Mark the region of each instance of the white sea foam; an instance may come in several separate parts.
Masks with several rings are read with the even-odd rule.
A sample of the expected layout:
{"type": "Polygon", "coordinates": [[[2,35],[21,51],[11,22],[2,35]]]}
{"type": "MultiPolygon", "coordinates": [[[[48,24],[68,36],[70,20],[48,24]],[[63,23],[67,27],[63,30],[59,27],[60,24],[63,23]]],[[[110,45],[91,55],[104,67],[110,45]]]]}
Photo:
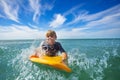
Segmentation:
{"type": "Polygon", "coordinates": [[[93,80],[102,80],[104,75],[103,70],[104,72],[105,67],[106,69],[108,65],[107,61],[108,61],[110,56],[109,52],[106,51],[105,53],[101,58],[97,57],[88,58],[86,54],[84,53],[80,53],[79,50],[73,49],[69,54],[69,63],[71,67],[75,67],[73,69],[76,69],[77,67],[77,70],[74,70],[76,71],[72,70],[74,71],[74,75],[73,73],[72,76],[77,75],[79,76],[76,76],[80,78],[80,76],[82,73],[81,74],[79,73],[83,71],[88,75],[90,76],[87,78],[91,78],[93,80]],[[74,56],[73,54],[74,52],[74,56]]]}
{"type": "Polygon", "coordinates": [[[18,55],[13,59],[12,60],[13,67],[18,71],[18,77],[17,75],[16,80],[23,80],[21,79],[28,80],[37,80],[35,79],[42,80],[42,79],[49,80],[78,80],[82,79],[87,80],[89,79],[94,80],[103,80],[104,74],[104,68],[105,70],[108,66],[107,60],[108,61],[110,57],[110,56],[114,56],[118,55],[116,50],[113,50],[113,53],[117,53],[114,55],[112,53],[111,55],[109,51],[105,50],[104,51],[104,55],[101,57],[91,57],[87,58],[89,57],[85,54],[87,53],[81,53],[79,49],[73,49],[69,52],[68,53],[69,57],[68,62],[69,66],[72,70],[72,73],[68,74],[61,72],[55,69],[47,69],[41,66],[41,67],[38,66],[29,61],[29,57],[34,51],[36,47],[32,45],[30,48],[22,49],[20,54],[16,54],[18,55]]]}

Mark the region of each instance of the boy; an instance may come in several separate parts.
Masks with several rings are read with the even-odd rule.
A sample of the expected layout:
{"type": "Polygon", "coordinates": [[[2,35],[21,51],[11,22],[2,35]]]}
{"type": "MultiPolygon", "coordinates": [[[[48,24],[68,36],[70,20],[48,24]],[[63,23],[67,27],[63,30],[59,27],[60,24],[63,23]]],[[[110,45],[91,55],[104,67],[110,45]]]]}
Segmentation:
{"type": "Polygon", "coordinates": [[[45,55],[53,57],[51,56],[55,56],[59,55],[57,54],[59,50],[62,54],[62,59],[63,61],[67,59],[67,54],[63,48],[62,47],[60,43],[55,41],[57,38],[57,36],[55,32],[56,31],[48,30],[46,34],[46,40],[42,42],[41,41],[40,47],[36,49],[35,54],[36,55],[40,57],[40,56],[45,55]]]}

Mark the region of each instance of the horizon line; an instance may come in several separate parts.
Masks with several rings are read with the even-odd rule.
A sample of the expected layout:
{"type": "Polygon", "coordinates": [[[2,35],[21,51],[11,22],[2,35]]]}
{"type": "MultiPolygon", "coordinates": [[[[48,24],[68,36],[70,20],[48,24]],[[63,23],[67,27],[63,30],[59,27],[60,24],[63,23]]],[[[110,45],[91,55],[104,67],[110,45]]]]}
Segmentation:
{"type": "MultiPolygon", "coordinates": [[[[59,38],[56,40],[65,39],[120,39],[120,38],[59,38]]],[[[38,38],[36,39],[0,39],[0,41],[9,40],[42,40],[46,38],[38,38]]]]}

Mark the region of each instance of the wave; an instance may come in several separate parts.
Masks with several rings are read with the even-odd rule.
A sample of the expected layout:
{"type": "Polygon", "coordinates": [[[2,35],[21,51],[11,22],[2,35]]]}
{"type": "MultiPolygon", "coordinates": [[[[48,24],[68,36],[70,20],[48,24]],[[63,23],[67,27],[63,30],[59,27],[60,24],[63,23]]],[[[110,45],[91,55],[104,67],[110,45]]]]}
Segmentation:
{"type": "MultiPolygon", "coordinates": [[[[106,76],[111,76],[107,74],[105,74],[105,70],[109,68],[110,68],[110,66],[115,62],[111,62],[112,60],[118,58],[120,61],[120,57],[117,51],[117,49],[113,49],[113,51],[111,52],[105,50],[104,53],[105,54],[101,56],[103,57],[96,57],[88,58],[86,54],[84,53],[80,53],[79,49],[74,49],[68,54],[70,54],[69,57],[69,63],[73,70],[73,72],[72,76],[76,77],[76,80],[106,80],[105,77],[106,76]]],[[[116,68],[117,70],[118,68],[119,70],[120,65],[118,65],[119,67],[116,68]]],[[[115,65],[114,67],[116,67],[115,65]]]]}
{"type": "MultiPolygon", "coordinates": [[[[67,73],[63,71],[58,70],[44,65],[35,64],[30,61],[29,62],[29,57],[33,52],[34,54],[35,46],[31,46],[30,48],[22,49],[21,48],[21,53],[17,54],[16,57],[10,60],[8,66],[12,65],[13,70],[15,71],[12,75],[16,77],[12,77],[16,80],[23,80],[21,79],[30,80],[37,80],[35,79],[42,80],[101,80],[105,79],[105,70],[109,68],[112,65],[108,63],[110,62],[109,61],[114,58],[118,57],[118,58],[120,57],[118,53],[117,54],[117,49],[113,49],[113,51],[111,52],[104,50],[104,55],[103,55],[100,57],[89,57],[85,54],[87,53],[81,53],[78,48],[72,50],[68,52],[69,57],[68,62],[69,67],[72,69],[72,73],[67,73]]],[[[9,80],[9,78],[7,79],[9,80]]]]}

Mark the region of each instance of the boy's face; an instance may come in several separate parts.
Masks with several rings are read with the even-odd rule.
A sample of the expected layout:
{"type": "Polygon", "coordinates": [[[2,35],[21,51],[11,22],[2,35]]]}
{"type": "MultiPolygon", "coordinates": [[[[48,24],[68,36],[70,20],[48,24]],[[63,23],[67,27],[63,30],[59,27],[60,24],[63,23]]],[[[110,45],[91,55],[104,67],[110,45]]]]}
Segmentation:
{"type": "Polygon", "coordinates": [[[46,38],[49,45],[53,45],[54,44],[56,39],[55,35],[51,36],[47,36],[46,38]]]}

